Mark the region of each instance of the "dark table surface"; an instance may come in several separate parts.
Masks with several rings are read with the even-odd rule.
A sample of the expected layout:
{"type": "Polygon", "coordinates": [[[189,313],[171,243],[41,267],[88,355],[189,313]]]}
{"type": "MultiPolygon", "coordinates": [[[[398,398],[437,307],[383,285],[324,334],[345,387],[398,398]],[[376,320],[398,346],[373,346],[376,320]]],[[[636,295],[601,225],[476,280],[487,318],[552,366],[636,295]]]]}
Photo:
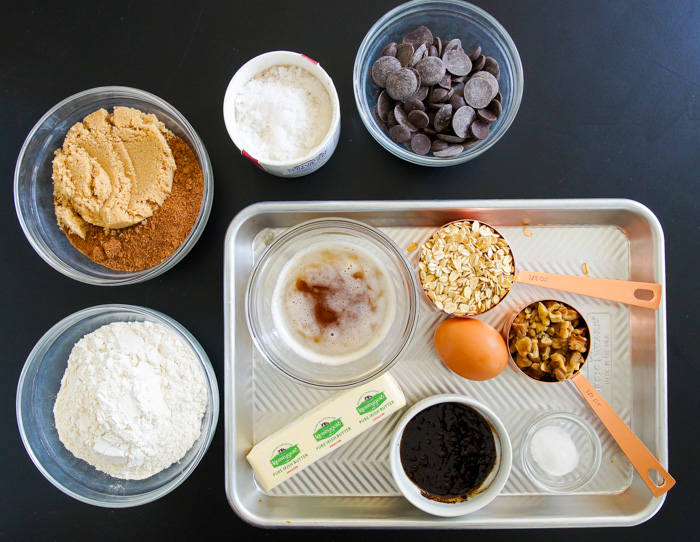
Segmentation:
{"type": "MultiPolygon", "coordinates": [[[[476,1],[504,25],[518,46],[524,67],[525,89],[521,109],[510,131],[485,155],[457,167],[432,169],[411,165],[391,156],[373,140],[359,119],[352,92],[352,68],[357,47],[372,24],[397,3],[390,0],[275,2],[194,1],[148,2],[38,2],[24,0],[3,5],[0,38],[0,168],[3,196],[0,200],[2,337],[0,432],[3,436],[0,496],[0,538],[11,540],[73,540],[93,537],[106,540],[223,538],[249,540],[298,538],[302,533],[293,529],[272,531],[253,528],[237,517],[227,502],[224,485],[224,410],[213,443],[193,475],[172,493],[154,503],[132,509],[110,510],[85,505],[59,492],[39,473],[24,450],[17,427],[14,400],[21,367],[35,342],[57,321],[80,309],[107,302],[149,306],[178,320],[196,336],[211,357],[224,396],[223,256],[225,230],[235,215],[248,204],[268,200],[551,198],[634,198],[651,209],[663,225],[666,243],[668,331],[669,469],[678,481],[659,513],[639,527],[611,529],[548,531],[543,535],[564,539],[637,540],[666,537],[689,541],[698,530],[698,413],[696,327],[700,184],[700,3],[694,1],[476,1]],[[172,270],[143,284],[113,288],[97,287],[76,282],[51,269],[33,250],[22,233],[13,207],[12,178],[18,151],[31,128],[50,107],[76,92],[102,85],[127,85],[154,93],[177,107],[197,130],[209,152],[216,178],[213,210],[204,234],[189,255],[172,270]],[[221,107],[227,83],[239,66],[259,53],[280,49],[299,50],[320,61],[335,82],[341,102],[342,132],[334,157],[318,172],[297,180],[276,178],[257,169],[239,154],[226,133],[221,107]]],[[[303,533],[310,540],[347,540],[375,534],[333,530],[303,533]]],[[[436,533],[416,532],[378,534],[393,539],[424,540],[436,533]]],[[[509,540],[515,532],[495,531],[478,534],[493,540],[509,540]]],[[[540,539],[542,531],[517,532],[519,540],[540,539]]],[[[447,531],[443,536],[455,539],[469,534],[447,531]]]]}

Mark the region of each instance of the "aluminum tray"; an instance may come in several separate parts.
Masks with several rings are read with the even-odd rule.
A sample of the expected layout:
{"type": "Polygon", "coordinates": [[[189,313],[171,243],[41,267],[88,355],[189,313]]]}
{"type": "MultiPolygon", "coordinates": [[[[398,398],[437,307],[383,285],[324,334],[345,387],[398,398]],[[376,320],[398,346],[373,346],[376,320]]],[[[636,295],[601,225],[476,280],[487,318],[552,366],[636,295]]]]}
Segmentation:
{"type": "MultiPolygon", "coordinates": [[[[395,528],[511,528],[631,526],[653,517],[666,498],[654,498],[572,384],[548,386],[525,382],[509,369],[491,381],[470,382],[451,373],[438,358],[432,345],[432,333],[444,316],[423,300],[418,327],[409,350],[391,371],[403,388],[409,405],[436,393],[463,393],[490,406],[505,424],[514,446],[514,467],[503,492],[489,506],[471,515],[455,518],[436,518],[413,507],[399,494],[389,471],[388,442],[399,415],[354,440],[268,493],[261,489],[245,457],[253,445],[328,396],[329,392],[299,386],[276,372],[254,348],[246,324],[244,308],[245,290],[253,265],[267,244],[285,228],[321,216],[340,216],[359,220],[384,230],[404,251],[412,241],[420,244],[440,225],[459,218],[472,218],[492,224],[508,238],[520,269],[580,275],[585,261],[591,276],[661,283],[665,291],[664,244],[662,228],[654,215],[644,206],[628,199],[586,200],[377,201],[261,203],[245,208],[230,224],[225,243],[225,402],[226,490],[231,506],[241,518],[259,527],[300,526],[395,528]],[[529,424],[541,413],[557,410],[577,413],[593,424],[601,440],[604,460],[596,477],[583,490],[561,496],[544,493],[528,480],[519,461],[520,441],[529,424]],[[524,234],[523,224],[533,232],[531,238],[524,234]]],[[[579,307],[596,329],[596,347],[584,369],[587,377],[666,467],[667,460],[666,333],[665,298],[657,311],[560,292],[555,296],[579,307]]],[[[549,290],[516,283],[511,294],[495,309],[481,318],[497,327],[505,314],[518,304],[553,293],[549,290]]],[[[405,253],[415,265],[419,251],[405,253]]]]}

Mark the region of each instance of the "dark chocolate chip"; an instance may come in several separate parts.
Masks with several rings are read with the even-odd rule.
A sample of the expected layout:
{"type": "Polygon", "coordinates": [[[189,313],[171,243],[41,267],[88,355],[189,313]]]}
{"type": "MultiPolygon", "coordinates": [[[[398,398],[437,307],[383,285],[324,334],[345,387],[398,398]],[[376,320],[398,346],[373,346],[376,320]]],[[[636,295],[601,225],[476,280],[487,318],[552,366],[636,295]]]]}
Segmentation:
{"type": "Polygon", "coordinates": [[[427,127],[429,123],[429,118],[427,114],[423,111],[417,110],[412,110],[407,116],[408,122],[412,125],[419,129],[423,129],[427,127]]]}
{"type": "Polygon", "coordinates": [[[443,50],[443,45],[442,41],[440,37],[435,37],[433,43],[436,48],[437,48],[438,56],[442,58],[443,50]]]}
{"type": "Polygon", "coordinates": [[[391,72],[387,77],[386,82],[386,89],[389,94],[389,96],[395,100],[404,100],[410,98],[417,90],[419,83],[417,76],[412,70],[406,68],[402,68],[391,72]]]}
{"type": "Polygon", "coordinates": [[[375,84],[383,88],[386,88],[386,81],[389,74],[401,68],[400,62],[394,56],[382,56],[372,65],[371,72],[372,78],[375,84]]]}
{"type": "Polygon", "coordinates": [[[494,114],[496,118],[500,118],[502,114],[502,106],[500,101],[496,100],[496,98],[493,99],[486,108],[489,110],[494,114]]]}
{"type": "Polygon", "coordinates": [[[462,82],[465,80],[466,76],[453,76],[452,75],[451,80],[453,84],[457,84],[462,82]]]}
{"type": "Polygon", "coordinates": [[[418,88],[418,89],[409,99],[413,100],[414,99],[421,101],[425,100],[428,94],[429,90],[430,89],[426,86],[422,86],[418,88]]]}
{"type": "Polygon", "coordinates": [[[485,71],[481,71],[472,75],[469,79],[480,78],[484,79],[490,82],[491,86],[495,89],[493,94],[492,99],[495,97],[499,90],[499,85],[498,80],[490,73],[485,71]]]}
{"type": "Polygon", "coordinates": [[[483,108],[487,106],[493,98],[497,90],[493,88],[492,83],[487,79],[479,77],[473,77],[465,82],[464,93],[464,98],[468,105],[476,109],[483,108]]]}
{"type": "Polygon", "coordinates": [[[400,125],[396,125],[389,129],[389,135],[392,140],[396,143],[403,143],[410,140],[412,136],[411,132],[406,126],[400,125]]]}
{"type": "Polygon", "coordinates": [[[481,54],[482,49],[480,45],[477,45],[468,55],[470,59],[470,60],[475,61],[481,54]]]}
{"type": "Polygon", "coordinates": [[[498,64],[496,60],[491,57],[485,57],[485,62],[483,70],[492,74],[497,80],[500,76],[500,69],[498,64]]]}
{"type": "Polygon", "coordinates": [[[450,74],[446,73],[439,82],[437,82],[438,85],[447,90],[451,89],[453,85],[452,80],[452,78],[450,74]]]}
{"type": "Polygon", "coordinates": [[[476,114],[478,119],[486,124],[490,124],[496,121],[497,119],[496,115],[488,109],[484,108],[485,109],[480,109],[476,110],[476,114]]]}
{"type": "Polygon", "coordinates": [[[405,69],[412,71],[412,72],[416,75],[417,85],[414,91],[414,92],[418,90],[419,86],[421,86],[421,77],[418,71],[413,67],[409,67],[405,69]]]}
{"type": "Polygon", "coordinates": [[[408,66],[414,67],[427,53],[427,47],[425,44],[421,44],[415,51],[413,56],[408,66]]]}
{"type": "Polygon", "coordinates": [[[387,131],[389,128],[388,124],[383,120],[380,117],[377,110],[378,108],[376,105],[373,109],[373,114],[374,118],[378,125],[383,131],[387,131]]]}
{"type": "Polygon", "coordinates": [[[502,104],[502,95],[500,91],[499,91],[494,98],[494,100],[495,100],[502,104]]]}
{"type": "Polygon", "coordinates": [[[471,73],[475,73],[483,69],[485,62],[485,56],[483,55],[479,55],[479,57],[474,61],[473,61],[471,73]]]}
{"type": "Polygon", "coordinates": [[[461,76],[466,75],[472,70],[472,63],[468,56],[463,51],[455,49],[447,50],[443,55],[443,59],[446,69],[453,75],[461,76]]]}
{"type": "Polygon", "coordinates": [[[395,104],[393,99],[391,98],[386,90],[383,90],[379,96],[377,101],[378,113],[380,117],[383,121],[387,122],[387,117],[390,111],[394,108],[395,104]]]}
{"type": "Polygon", "coordinates": [[[457,38],[451,40],[443,45],[443,57],[446,52],[453,50],[462,50],[462,47],[461,40],[457,38]]]}
{"type": "Polygon", "coordinates": [[[416,134],[411,140],[411,148],[416,154],[423,155],[427,154],[430,150],[431,146],[431,142],[429,137],[424,134],[416,134]]]}
{"type": "Polygon", "coordinates": [[[454,111],[455,111],[462,107],[466,106],[466,102],[461,94],[460,95],[456,90],[453,95],[448,102],[452,106],[454,111]]]}
{"type": "Polygon", "coordinates": [[[436,136],[437,138],[445,141],[449,143],[461,143],[466,141],[468,137],[461,137],[449,134],[438,133],[436,136]]]}
{"type": "Polygon", "coordinates": [[[402,106],[402,104],[397,104],[394,109],[394,115],[398,123],[399,124],[404,126],[408,128],[412,132],[416,132],[417,128],[410,123],[408,119],[407,115],[402,106]]]}
{"type": "Polygon", "coordinates": [[[469,130],[469,134],[475,138],[482,140],[487,138],[489,134],[489,125],[482,122],[476,119],[470,126],[469,130]]]}
{"type": "Polygon", "coordinates": [[[426,47],[433,43],[433,37],[432,33],[428,28],[424,26],[420,26],[408,34],[403,38],[403,43],[408,43],[413,44],[414,48],[418,48],[422,44],[426,45],[426,47]]]}
{"type": "Polygon", "coordinates": [[[435,45],[431,45],[428,50],[428,56],[437,57],[439,56],[438,53],[437,49],[435,45]]]}
{"type": "Polygon", "coordinates": [[[452,127],[454,132],[457,136],[462,138],[466,137],[470,124],[474,121],[475,113],[474,109],[469,106],[464,106],[455,111],[452,117],[452,127]]]}
{"type": "Polygon", "coordinates": [[[470,148],[474,146],[482,140],[476,139],[468,139],[467,141],[462,144],[464,150],[468,150],[470,148]]]}
{"type": "Polygon", "coordinates": [[[414,52],[414,48],[412,44],[408,43],[403,43],[397,46],[396,57],[399,60],[401,67],[405,67],[409,66],[411,60],[412,60],[414,52]]]}
{"type": "Polygon", "coordinates": [[[391,110],[388,115],[387,118],[387,123],[390,128],[394,126],[398,125],[398,123],[393,110],[391,110]]]}
{"type": "Polygon", "coordinates": [[[449,145],[449,143],[448,142],[441,139],[437,139],[432,142],[431,149],[433,153],[437,151],[445,150],[449,145]]]}
{"type": "Polygon", "coordinates": [[[444,102],[447,98],[449,91],[443,88],[439,87],[434,87],[430,93],[429,98],[429,103],[433,103],[444,102]]]}
{"type": "Polygon", "coordinates": [[[416,98],[411,98],[404,103],[404,110],[407,114],[415,110],[425,111],[425,106],[421,100],[416,98]]]}
{"type": "Polygon", "coordinates": [[[397,45],[395,42],[391,42],[384,48],[382,52],[382,56],[396,56],[397,49],[397,45]]]}
{"type": "Polygon", "coordinates": [[[446,104],[437,111],[435,117],[434,123],[434,127],[437,132],[442,132],[449,127],[452,114],[452,105],[446,104]]]}
{"type": "Polygon", "coordinates": [[[429,56],[416,63],[415,68],[418,72],[421,78],[422,85],[427,86],[431,86],[439,82],[445,75],[446,70],[443,62],[439,57],[433,56],[429,56]]]}
{"type": "Polygon", "coordinates": [[[463,152],[464,149],[462,145],[448,145],[447,149],[433,152],[434,156],[440,158],[446,158],[455,156],[463,152]]]}

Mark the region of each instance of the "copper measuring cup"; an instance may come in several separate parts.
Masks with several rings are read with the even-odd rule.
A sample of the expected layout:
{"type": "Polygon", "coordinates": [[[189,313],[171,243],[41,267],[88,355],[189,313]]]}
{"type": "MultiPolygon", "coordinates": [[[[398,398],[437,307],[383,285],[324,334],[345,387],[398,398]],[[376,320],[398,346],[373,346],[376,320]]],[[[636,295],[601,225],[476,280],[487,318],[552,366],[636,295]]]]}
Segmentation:
{"type": "MultiPolygon", "coordinates": [[[[529,271],[518,269],[512,247],[505,236],[494,227],[481,221],[477,221],[482,226],[486,226],[499,235],[508,245],[512,259],[512,267],[514,271],[513,285],[517,282],[562,291],[653,309],[659,309],[662,288],[660,284],[642,282],[558,274],[535,271],[529,271]]],[[[467,222],[475,222],[471,219],[461,219],[450,222],[439,228],[431,235],[430,240],[442,229],[450,225],[467,222]]],[[[509,289],[497,303],[481,313],[487,312],[495,307],[509,294],[509,289]]]]}
{"type": "MultiPolygon", "coordinates": [[[[585,364],[592,349],[590,328],[581,312],[570,304],[555,300],[551,300],[562,304],[577,311],[588,332],[589,345],[580,368],[568,379],[574,384],[588,404],[603,423],[610,434],[620,447],[642,479],[655,497],[659,497],[671,489],[675,483],[674,478],[669,474],[655,457],[580,371],[585,364]],[[651,473],[654,469],[663,478],[663,482],[658,486],[651,478],[651,473]]],[[[506,317],[502,332],[505,340],[508,345],[511,328],[517,315],[527,307],[540,302],[551,301],[547,299],[541,299],[519,307],[506,317]]],[[[544,385],[550,384],[561,384],[567,380],[551,382],[539,380],[526,374],[517,364],[510,353],[509,366],[524,377],[544,385]]]]}

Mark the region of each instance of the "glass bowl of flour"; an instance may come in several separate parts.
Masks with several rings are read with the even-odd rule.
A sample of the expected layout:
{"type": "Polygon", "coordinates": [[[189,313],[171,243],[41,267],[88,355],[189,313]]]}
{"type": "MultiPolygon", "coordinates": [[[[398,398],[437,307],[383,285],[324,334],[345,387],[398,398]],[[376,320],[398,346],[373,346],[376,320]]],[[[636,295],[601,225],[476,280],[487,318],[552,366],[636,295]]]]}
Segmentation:
{"type": "Polygon", "coordinates": [[[357,386],[376,378],[393,366],[407,349],[417,323],[419,298],[413,271],[402,252],[391,239],[378,229],[354,220],[339,218],[321,218],[302,223],[285,231],[272,241],[253,270],[246,294],[246,315],[250,333],[259,353],[277,369],[297,383],[322,389],[342,389],[357,386]]]}
{"type": "Polygon", "coordinates": [[[214,436],[219,412],[218,386],[210,361],[196,339],[181,325],[165,315],[147,308],[125,305],[103,305],[85,309],[69,316],[52,327],[39,341],[29,355],[20,376],[16,400],[17,419],[22,439],[29,456],[40,471],[54,486],[73,498],[92,505],[113,508],[131,507],[154,501],[176,488],[192,473],[206,452],[214,436]]]}

